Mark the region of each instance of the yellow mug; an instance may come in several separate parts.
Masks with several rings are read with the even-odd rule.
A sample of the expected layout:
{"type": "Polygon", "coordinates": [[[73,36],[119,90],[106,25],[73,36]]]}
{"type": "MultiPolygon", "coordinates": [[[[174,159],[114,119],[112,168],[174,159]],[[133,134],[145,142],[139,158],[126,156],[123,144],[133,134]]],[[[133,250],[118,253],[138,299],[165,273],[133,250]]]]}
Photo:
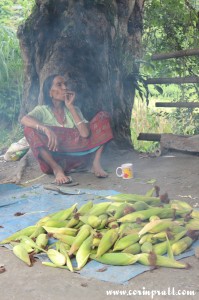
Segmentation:
{"type": "Polygon", "coordinates": [[[116,174],[118,177],[122,177],[124,179],[132,179],[133,177],[133,164],[131,163],[127,163],[123,164],[119,167],[116,170],[116,174]]]}

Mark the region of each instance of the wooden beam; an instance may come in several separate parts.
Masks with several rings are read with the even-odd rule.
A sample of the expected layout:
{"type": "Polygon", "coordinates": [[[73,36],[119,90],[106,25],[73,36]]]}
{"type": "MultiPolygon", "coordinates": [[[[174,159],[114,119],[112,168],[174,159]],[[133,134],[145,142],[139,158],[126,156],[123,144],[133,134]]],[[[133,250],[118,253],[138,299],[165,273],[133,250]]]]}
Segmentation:
{"type": "Polygon", "coordinates": [[[199,106],[199,102],[156,102],[155,106],[158,107],[175,107],[184,108],[182,107],[187,108],[198,108],[199,106]]]}
{"type": "Polygon", "coordinates": [[[177,84],[194,83],[199,83],[199,77],[197,76],[190,76],[188,77],[181,77],[165,78],[149,78],[146,80],[146,84],[177,84]]]}
{"type": "Polygon", "coordinates": [[[140,133],[138,137],[137,136],[137,140],[153,141],[160,141],[161,137],[161,134],[151,133],[140,133]]]}
{"type": "Polygon", "coordinates": [[[187,49],[189,50],[174,51],[176,52],[164,53],[156,54],[152,55],[151,59],[154,60],[161,60],[173,58],[177,58],[187,56],[192,56],[199,55],[199,49],[187,49]]]}

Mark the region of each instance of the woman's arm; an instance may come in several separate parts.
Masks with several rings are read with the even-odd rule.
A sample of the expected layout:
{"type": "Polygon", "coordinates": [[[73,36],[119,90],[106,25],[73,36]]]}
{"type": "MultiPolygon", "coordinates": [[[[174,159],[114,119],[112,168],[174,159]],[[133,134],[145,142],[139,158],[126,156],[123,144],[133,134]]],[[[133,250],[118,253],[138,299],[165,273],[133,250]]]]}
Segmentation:
{"type": "Polygon", "coordinates": [[[32,117],[25,115],[21,120],[21,124],[28,127],[38,130],[41,133],[45,134],[48,138],[48,145],[49,150],[53,151],[57,151],[57,147],[58,143],[57,142],[57,138],[53,131],[51,131],[51,130],[36,119],[32,117]]]}
{"type": "Polygon", "coordinates": [[[67,92],[66,97],[65,104],[68,109],[70,112],[72,116],[76,126],[79,132],[82,137],[87,138],[89,136],[90,132],[89,124],[84,121],[79,115],[73,103],[75,99],[75,93],[73,92],[67,92]]]}

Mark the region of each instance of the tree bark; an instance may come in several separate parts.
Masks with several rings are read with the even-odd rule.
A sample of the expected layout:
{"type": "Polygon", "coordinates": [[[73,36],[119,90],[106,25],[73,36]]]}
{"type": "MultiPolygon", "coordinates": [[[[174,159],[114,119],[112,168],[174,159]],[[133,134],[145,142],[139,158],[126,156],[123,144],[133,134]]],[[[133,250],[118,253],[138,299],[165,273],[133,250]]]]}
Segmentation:
{"type": "Polygon", "coordinates": [[[134,64],[135,59],[140,57],[141,53],[142,16],[143,12],[144,0],[75,0],[36,0],[36,5],[32,14],[25,23],[19,28],[18,33],[24,64],[25,80],[21,116],[28,112],[36,105],[42,102],[42,85],[46,77],[54,73],[62,74],[74,82],[77,95],[77,104],[82,110],[85,117],[89,119],[98,111],[103,109],[109,112],[111,116],[115,139],[124,145],[131,145],[130,130],[131,111],[133,105],[135,90],[133,84],[134,74],[138,72],[138,66],[134,64]]]}

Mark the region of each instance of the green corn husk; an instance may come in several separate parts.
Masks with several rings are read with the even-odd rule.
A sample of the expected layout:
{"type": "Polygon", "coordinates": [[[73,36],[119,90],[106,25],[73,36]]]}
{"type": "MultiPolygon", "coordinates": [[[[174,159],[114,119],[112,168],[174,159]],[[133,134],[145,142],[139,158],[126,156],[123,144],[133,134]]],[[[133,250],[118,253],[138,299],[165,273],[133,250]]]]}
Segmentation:
{"type": "Polygon", "coordinates": [[[88,224],[89,225],[93,228],[96,228],[101,225],[102,220],[98,217],[94,215],[83,215],[85,216],[80,216],[79,218],[84,224],[88,224]]]}
{"type": "Polygon", "coordinates": [[[58,266],[63,266],[67,263],[66,262],[65,256],[61,253],[54,249],[50,249],[47,251],[47,255],[51,261],[53,263],[58,266]]]}
{"type": "Polygon", "coordinates": [[[117,221],[122,223],[125,222],[136,222],[137,219],[143,220],[147,220],[148,219],[153,215],[160,213],[160,211],[163,209],[159,207],[153,207],[155,208],[150,208],[146,210],[141,211],[137,211],[124,216],[117,221]]]}
{"type": "Polygon", "coordinates": [[[106,212],[108,208],[111,203],[112,202],[101,202],[103,203],[98,203],[94,205],[93,206],[90,210],[89,213],[89,215],[99,216],[105,213],[106,213],[106,212]]]}
{"type": "Polygon", "coordinates": [[[69,221],[64,220],[62,221],[50,219],[48,220],[42,224],[42,226],[51,227],[61,228],[62,227],[66,227],[66,226],[68,222],[69,221]]]}
{"type": "Polygon", "coordinates": [[[156,197],[151,197],[142,195],[134,194],[121,194],[123,193],[115,195],[108,196],[106,197],[108,200],[120,202],[135,202],[142,201],[148,203],[154,203],[158,204],[162,202],[161,201],[160,198],[156,197]]]}
{"type": "Polygon", "coordinates": [[[78,209],[77,214],[81,215],[81,216],[89,213],[90,210],[93,206],[93,201],[89,200],[91,201],[89,201],[83,205],[78,209]]]}
{"type": "Polygon", "coordinates": [[[6,244],[11,242],[12,241],[20,240],[23,235],[28,236],[32,235],[35,230],[38,227],[34,226],[31,226],[27,227],[19,231],[18,231],[7,238],[1,241],[0,240],[0,245],[6,244]]]}
{"type": "Polygon", "coordinates": [[[136,232],[135,234],[130,234],[116,241],[115,245],[114,246],[113,251],[123,250],[133,244],[137,242],[138,242],[139,238],[139,236],[136,232]]]}
{"type": "Polygon", "coordinates": [[[188,264],[177,261],[165,256],[156,255],[153,253],[142,253],[138,254],[139,257],[138,262],[144,265],[149,266],[158,266],[172,268],[178,268],[182,269],[182,268],[186,269],[188,268],[188,264]]]}
{"type": "Polygon", "coordinates": [[[141,245],[146,242],[154,243],[153,242],[153,238],[154,234],[150,233],[147,233],[145,234],[140,237],[139,244],[141,245]]]}
{"type": "Polygon", "coordinates": [[[13,252],[18,258],[24,262],[29,266],[31,266],[31,263],[29,255],[27,251],[23,246],[22,244],[17,244],[19,245],[15,245],[13,248],[13,252]]]}
{"type": "Polygon", "coordinates": [[[38,247],[42,248],[42,249],[46,247],[48,243],[48,238],[47,234],[43,233],[39,234],[41,235],[37,235],[39,236],[37,237],[35,242],[38,247]]]}
{"type": "Polygon", "coordinates": [[[87,239],[87,238],[91,233],[92,228],[89,226],[90,225],[84,224],[81,228],[79,232],[75,238],[73,243],[72,244],[68,254],[70,255],[68,256],[70,256],[77,251],[83,242],[83,241],[87,239]]]}
{"type": "Polygon", "coordinates": [[[77,204],[76,202],[75,204],[68,208],[64,210],[61,210],[57,212],[52,214],[51,216],[51,220],[55,220],[62,221],[67,220],[72,214],[76,208],[77,204]]]}
{"type": "Polygon", "coordinates": [[[90,258],[97,261],[101,263],[112,265],[125,266],[133,264],[137,262],[138,258],[136,255],[134,255],[127,253],[106,253],[99,257],[94,256],[96,255],[90,255],[90,258]]]}
{"type": "Polygon", "coordinates": [[[123,250],[122,249],[122,253],[126,253],[135,254],[133,255],[140,253],[141,249],[141,247],[139,243],[134,243],[136,244],[131,245],[123,250]]]}
{"type": "Polygon", "coordinates": [[[54,234],[63,234],[72,236],[76,236],[77,232],[77,229],[64,227],[56,228],[58,227],[51,227],[43,226],[43,228],[44,228],[46,232],[54,234]]]}
{"type": "Polygon", "coordinates": [[[51,262],[42,262],[42,265],[51,267],[65,269],[69,270],[69,268],[68,267],[64,265],[65,266],[61,265],[58,265],[51,262]]]}
{"type": "Polygon", "coordinates": [[[146,242],[142,244],[141,248],[141,252],[145,253],[149,253],[152,252],[153,248],[152,243],[148,242],[146,242]]]}
{"type": "Polygon", "coordinates": [[[41,226],[37,226],[39,227],[36,227],[35,231],[30,235],[30,238],[33,238],[31,239],[36,238],[41,234],[46,232],[44,228],[41,226]]]}
{"type": "Polygon", "coordinates": [[[81,245],[78,250],[76,254],[77,268],[77,270],[79,270],[83,268],[87,262],[89,258],[91,252],[92,240],[92,236],[89,236],[81,245]]]}
{"type": "Polygon", "coordinates": [[[71,236],[67,235],[59,234],[53,234],[53,237],[61,241],[62,242],[63,242],[71,246],[75,240],[76,237],[71,236]]]}
{"type": "Polygon", "coordinates": [[[191,246],[194,241],[193,239],[188,236],[185,237],[172,244],[171,248],[172,250],[174,255],[178,255],[185,251],[186,250],[191,246]]]}
{"type": "Polygon", "coordinates": [[[106,252],[113,246],[116,241],[118,237],[118,230],[116,227],[115,229],[111,229],[106,232],[103,236],[98,247],[97,254],[96,256],[98,257],[103,255],[106,252]]]}
{"type": "Polygon", "coordinates": [[[71,272],[74,272],[74,269],[69,256],[68,254],[68,250],[69,250],[67,246],[65,246],[67,245],[61,242],[59,246],[60,252],[60,253],[64,255],[66,260],[66,264],[68,268],[71,272]]]}

